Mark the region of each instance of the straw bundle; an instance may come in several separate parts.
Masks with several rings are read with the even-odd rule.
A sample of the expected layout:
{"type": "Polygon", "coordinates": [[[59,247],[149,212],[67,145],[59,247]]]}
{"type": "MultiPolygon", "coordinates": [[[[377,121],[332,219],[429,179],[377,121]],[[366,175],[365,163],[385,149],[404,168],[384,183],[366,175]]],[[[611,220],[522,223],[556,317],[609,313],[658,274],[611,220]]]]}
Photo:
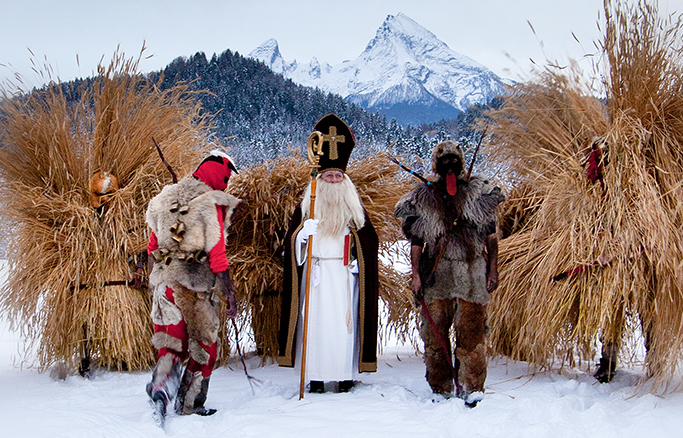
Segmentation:
{"type": "MultiPolygon", "coordinates": [[[[266,161],[262,164],[242,170],[231,180],[230,193],[243,200],[231,227],[227,251],[231,266],[231,273],[236,284],[238,302],[247,304],[257,347],[263,359],[277,357],[280,302],[279,292],[282,286],[282,251],[283,239],[296,205],[302,200],[303,193],[310,181],[310,166],[298,153],[289,156],[266,161]]],[[[393,208],[401,194],[408,190],[406,179],[398,176],[399,171],[382,153],[351,162],[347,173],[358,189],[364,205],[377,232],[381,243],[380,251],[387,254],[398,240],[398,225],[393,217],[393,208]]],[[[399,333],[407,332],[409,326],[410,304],[410,292],[406,286],[407,282],[391,267],[380,264],[380,297],[387,304],[388,320],[387,328],[399,333]]]]}
{"type": "Polygon", "coordinates": [[[593,358],[598,338],[620,344],[624,360],[637,342],[636,329],[641,324],[649,347],[646,362],[653,389],[664,388],[670,383],[683,351],[683,280],[676,275],[683,263],[682,229],[683,116],[683,83],[678,45],[680,23],[659,19],[656,9],[642,2],[630,7],[605,3],[607,23],[603,49],[607,63],[607,105],[595,98],[577,77],[550,70],[541,73],[537,81],[516,86],[499,111],[488,113],[495,123],[493,132],[497,147],[491,149],[491,159],[509,167],[517,191],[506,205],[502,225],[521,218],[500,245],[500,283],[489,308],[490,339],[492,350],[542,366],[593,358]],[[608,148],[603,161],[604,186],[587,178],[587,164],[583,167],[595,135],[603,137],[608,148]],[[552,279],[563,272],[567,277],[552,279]]]}
{"type": "Polygon", "coordinates": [[[0,292],[0,306],[15,327],[20,327],[30,349],[36,347],[40,368],[62,360],[73,369],[88,355],[102,366],[114,369],[139,369],[154,363],[155,355],[150,343],[152,324],[149,317],[151,301],[150,292],[125,285],[108,286],[106,282],[130,280],[137,255],[146,250],[147,237],[145,213],[148,202],[171,177],[152,144],[152,136],[159,143],[166,158],[180,176],[192,170],[201,157],[200,148],[207,143],[207,120],[185,87],[180,86],[162,92],[136,72],[138,62],[116,53],[108,67],[98,66],[98,76],[78,90],[66,94],[59,85],[53,84],[16,98],[3,97],[0,118],[0,176],[3,182],[0,188],[1,211],[11,225],[8,283],[0,292]],[[108,172],[118,179],[118,189],[106,197],[101,208],[94,208],[89,201],[89,179],[97,171],[108,172]]]}

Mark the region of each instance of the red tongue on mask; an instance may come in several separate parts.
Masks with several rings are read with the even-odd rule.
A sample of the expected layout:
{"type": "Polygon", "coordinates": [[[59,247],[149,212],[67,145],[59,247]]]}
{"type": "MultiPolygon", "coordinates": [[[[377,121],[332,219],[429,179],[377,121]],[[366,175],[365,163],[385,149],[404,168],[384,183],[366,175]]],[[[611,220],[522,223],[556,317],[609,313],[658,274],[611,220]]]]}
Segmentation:
{"type": "Polygon", "coordinates": [[[455,174],[451,171],[449,171],[446,176],[446,183],[447,191],[450,196],[454,196],[457,192],[457,182],[455,174]]]}

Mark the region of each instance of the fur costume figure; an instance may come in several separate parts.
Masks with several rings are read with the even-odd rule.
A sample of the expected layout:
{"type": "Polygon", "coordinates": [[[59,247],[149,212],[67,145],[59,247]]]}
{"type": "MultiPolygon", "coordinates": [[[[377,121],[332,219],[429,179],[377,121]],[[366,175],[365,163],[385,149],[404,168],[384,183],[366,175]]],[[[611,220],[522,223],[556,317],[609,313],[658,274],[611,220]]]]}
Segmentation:
{"type": "Polygon", "coordinates": [[[158,362],[147,390],[152,401],[157,404],[165,415],[166,404],[175,396],[175,410],[179,415],[195,413],[206,415],[216,411],[204,409],[209,379],[216,361],[219,323],[219,295],[223,295],[229,306],[228,312],[234,317],[236,309],[225,250],[225,238],[232,213],[240,200],[223,192],[234,167],[227,156],[215,151],[197,168],[193,175],[166,187],[150,201],[146,215],[151,232],[148,251],[154,261],[150,276],[150,286],[153,292],[152,319],[156,327],[152,342],[158,352],[158,362]],[[181,381],[182,363],[189,358],[188,363],[181,381]]]}
{"type": "Polygon", "coordinates": [[[425,344],[425,361],[427,368],[427,379],[434,392],[448,396],[453,393],[453,374],[450,363],[449,329],[455,321],[457,339],[456,356],[459,363],[458,382],[463,385],[458,395],[473,405],[483,389],[486,373],[484,338],[485,318],[485,305],[490,301],[490,293],[497,287],[497,266],[496,207],[504,198],[499,188],[477,176],[468,177],[464,169],[464,155],[458,143],[447,141],[435,146],[432,159],[432,169],[438,178],[431,184],[421,183],[400,199],[395,208],[395,216],[403,221],[402,229],[407,238],[411,240],[411,261],[413,272],[411,287],[418,301],[424,302],[420,332],[425,344]]]}

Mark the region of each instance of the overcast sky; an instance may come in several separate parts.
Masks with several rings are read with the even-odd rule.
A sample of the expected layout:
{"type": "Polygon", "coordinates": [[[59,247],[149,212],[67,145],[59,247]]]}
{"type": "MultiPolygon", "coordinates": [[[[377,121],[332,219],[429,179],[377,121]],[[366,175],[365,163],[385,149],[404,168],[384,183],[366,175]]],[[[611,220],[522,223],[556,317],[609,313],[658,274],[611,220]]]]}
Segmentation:
{"type": "MultiPolygon", "coordinates": [[[[517,79],[530,71],[529,58],[543,65],[546,59],[565,61],[570,57],[576,59],[595,51],[594,42],[601,38],[602,10],[603,0],[299,0],[109,0],[0,0],[0,82],[19,73],[29,84],[38,85],[42,82],[31,70],[32,57],[39,65],[49,64],[61,80],[90,76],[102,58],[107,64],[119,45],[127,57],[137,57],[144,43],[147,48],[144,53],[153,57],[141,61],[140,71],[159,70],[178,56],[189,56],[201,50],[209,56],[230,49],[246,55],[270,37],[277,39],[284,60],[307,63],[314,55],[322,62],[333,64],[358,57],[387,16],[402,12],[433,33],[453,50],[470,57],[503,77],[517,79]]],[[[660,1],[662,10],[683,11],[683,0],[660,1]]]]}

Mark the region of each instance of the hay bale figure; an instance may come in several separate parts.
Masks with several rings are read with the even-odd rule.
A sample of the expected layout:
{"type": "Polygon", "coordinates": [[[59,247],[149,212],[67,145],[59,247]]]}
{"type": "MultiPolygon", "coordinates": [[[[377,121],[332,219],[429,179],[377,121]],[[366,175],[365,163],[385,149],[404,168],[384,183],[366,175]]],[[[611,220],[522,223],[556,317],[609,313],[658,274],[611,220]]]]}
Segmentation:
{"type": "Polygon", "coordinates": [[[612,379],[618,355],[626,361],[637,343],[638,326],[642,331],[647,351],[646,364],[652,390],[667,388],[683,353],[683,278],[678,274],[683,258],[681,231],[683,224],[683,118],[683,70],[676,50],[682,24],[658,18],[657,10],[644,2],[628,7],[606,3],[607,25],[603,48],[607,63],[607,102],[594,97],[576,76],[548,69],[536,81],[515,85],[500,110],[487,114],[494,120],[493,135],[497,142],[490,159],[509,168],[515,189],[503,209],[507,236],[500,244],[500,285],[491,302],[489,316],[491,348],[497,352],[547,368],[557,361],[574,365],[575,358],[591,360],[601,340],[602,356],[596,376],[601,382],[612,379]]]}
{"type": "Polygon", "coordinates": [[[0,309],[8,315],[13,327],[21,328],[28,350],[35,346],[40,369],[44,369],[57,362],[87,374],[91,360],[105,368],[136,370],[151,366],[156,358],[150,342],[153,329],[149,319],[151,296],[145,287],[133,288],[132,276],[137,271],[138,286],[143,286],[147,235],[145,210],[149,201],[171,178],[153,145],[152,136],[159,143],[168,162],[182,175],[189,173],[200,160],[208,138],[208,120],[185,87],[181,86],[162,91],[136,71],[138,62],[116,54],[108,67],[99,66],[98,75],[78,89],[67,90],[55,82],[17,97],[3,96],[0,111],[0,203],[3,215],[10,225],[8,282],[0,293],[0,309]]]}

